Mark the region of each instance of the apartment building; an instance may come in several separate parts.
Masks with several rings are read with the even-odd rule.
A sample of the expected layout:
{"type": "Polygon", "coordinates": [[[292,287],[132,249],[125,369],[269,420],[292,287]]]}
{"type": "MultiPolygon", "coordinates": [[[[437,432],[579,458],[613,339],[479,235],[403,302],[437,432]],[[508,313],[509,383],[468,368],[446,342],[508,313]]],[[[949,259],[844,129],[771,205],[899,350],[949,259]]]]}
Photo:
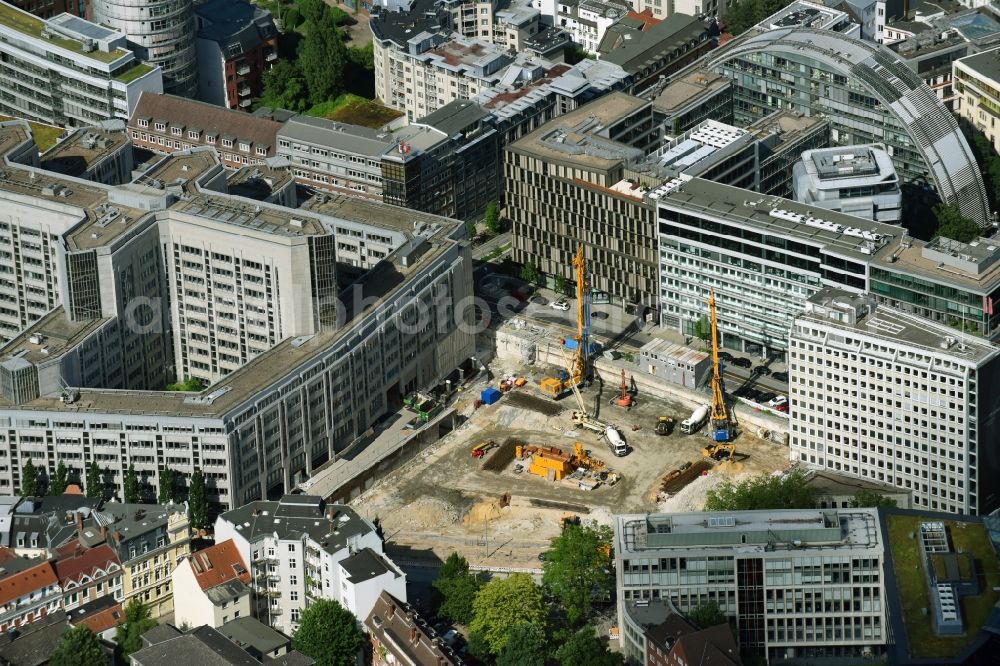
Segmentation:
{"type": "Polygon", "coordinates": [[[127,119],[143,91],[162,92],[162,75],[160,69],[141,62],[128,48],[123,34],[68,14],[63,14],[45,21],[5,3],[0,9],[0,113],[57,126],[84,127],[114,118],[127,119]]]}
{"type": "Polygon", "coordinates": [[[0,550],[0,616],[0,631],[7,632],[40,619],[61,609],[63,601],[63,594],[56,574],[51,563],[14,555],[9,549],[4,548],[0,550]]]}
{"type": "Polygon", "coordinates": [[[629,3],[613,0],[560,0],[554,24],[568,33],[574,43],[589,53],[596,54],[608,28],[624,18],[631,9],[629,3]]]}
{"type": "Polygon", "coordinates": [[[705,65],[734,80],[735,122],[745,125],[780,110],[793,110],[805,116],[823,115],[830,121],[832,146],[885,143],[902,184],[932,187],[942,202],[959,206],[964,215],[982,225],[988,224],[990,213],[983,182],[970,149],[955,120],[930,88],[890,50],[836,32],[796,27],[750,32],[714,51],[705,65]],[[906,83],[897,87],[885,85],[889,77],[906,83]],[[801,97],[796,90],[810,90],[813,94],[801,97]]]}
{"type": "MultiPolygon", "coordinates": [[[[0,483],[15,487],[26,459],[53,474],[60,460],[80,470],[94,460],[106,471],[106,482],[120,492],[130,462],[155,490],[158,471],[167,465],[188,478],[198,468],[205,473],[210,501],[227,508],[289,489],[360,436],[412,391],[442,380],[475,353],[470,311],[454,306],[472,293],[472,268],[462,226],[448,219],[352,197],[329,196],[318,213],[287,209],[228,194],[226,175],[210,150],[197,149],[164,158],[135,182],[115,187],[74,179],[8,162],[0,190],[8,213],[51,229],[48,251],[54,253],[49,287],[55,295],[52,309],[0,352],[0,451],[0,483]],[[188,371],[217,383],[198,393],[161,391],[188,371]],[[338,244],[368,270],[347,271],[342,285],[333,267],[338,244]],[[206,347],[202,337],[239,345],[206,347]],[[344,303],[326,298],[347,287],[344,303]],[[413,326],[422,312],[434,326],[413,326]],[[221,355],[249,359],[227,375],[236,362],[221,355]],[[367,239],[382,248],[376,256],[367,239]]],[[[0,126],[0,143],[22,153],[24,125],[0,126]]],[[[11,280],[17,298],[25,299],[32,281],[11,280]]],[[[13,254],[34,237],[18,234],[13,254]]]]}
{"type": "Polygon", "coordinates": [[[251,618],[250,572],[233,541],[227,540],[196,552],[178,563],[171,576],[174,593],[174,620],[179,626],[197,627],[205,625],[218,629],[234,618],[251,618]]]}
{"type": "Polygon", "coordinates": [[[911,492],[914,508],[962,514],[988,514],[1000,504],[992,479],[999,461],[986,443],[1000,420],[1000,406],[995,399],[1000,373],[1000,353],[991,343],[961,335],[950,327],[885,306],[875,304],[874,299],[827,288],[811,297],[793,324],[789,337],[790,458],[843,475],[888,484],[911,492]]]}
{"type": "Polygon", "coordinates": [[[405,575],[382,553],[382,542],[372,524],[346,505],[326,505],[320,497],[305,495],[286,495],[278,501],[256,501],[220,515],[215,523],[216,540],[232,540],[244,561],[250,563],[250,576],[255,598],[254,616],[289,635],[297,629],[301,613],[314,599],[333,599],[352,612],[361,623],[369,616],[383,590],[399,599],[406,599],[405,575]]]}
{"type": "Polygon", "coordinates": [[[846,148],[834,148],[805,151],[793,170],[794,199],[802,203],[882,222],[897,223],[902,217],[902,192],[890,157],[882,145],[862,145],[846,148]]]}
{"type": "Polygon", "coordinates": [[[987,137],[995,150],[1000,152],[1000,107],[1000,48],[957,59],[953,64],[956,96],[954,108],[959,117],[968,122],[987,137]]]}
{"type": "Polygon", "coordinates": [[[192,99],[197,95],[198,64],[194,41],[193,0],[91,0],[93,22],[112,28],[127,37],[130,49],[144,62],[162,70],[163,88],[157,91],[192,99]]]}
{"type": "Polygon", "coordinates": [[[195,42],[198,67],[198,98],[202,101],[232,109],[248,110],[254,97],[259,97],[263,90],[263,76],[277,60],[277,31],[270,12],[248,2],[227,0],[211,0],[195,6],[194,19],[197,32],[195,42]]]}
{"type": "Polygon", "coordinates": [[[111,604],[121,610],[121,603],[124,599],[122,567],[117,554],[111,546],[105,543],[101,543],[92,547],[86,547],[79,538],[74,538],[58,546],[52,564],[63,595],[63,609],[75,617],[78,613],[71,613],[77,609],[85,609],[90,604],[110,597],[115,602],[111,604]]]}
{"type": "Polygon", "coordinates": [[[870,658],[881,656],[890,642],[883,570],[885,543],[877,511],[870,509],[845,510],[793,510],[671,514],[616,515],[614,545],[619,625],[623,650],[629,663],[644,663],[646,622],[641,621],[644,607],[666,602],[683,614],[712,601],[736,622],[740,649],[772,660],[811,656],[870,658]]]}
{"type": "Polygon", "coordinates": [[[386,664],[410,664],[414,666],[462,666],[465,662],[443,641],[437,636],[435,631],[416,609],[383,590],[364,623],[371,645],[371,663],[375,666],[386,664]]]}
{"type": "Polygon", "coordinates": [[[283,124],[267,118],[243,113],[236,113],[216,105],[171,95],[143,94],[128,120],[128,131],[133,145],[162,155],[202,146],[212,147],[217,151],[224,166],[237,169],[247,165],[264,164],[267,158],[276,156],[277,134],[283,124]]]}
{"type": "Polygon", "coordinates": [[[133,162],[132,145],[125,131],[124,121],[115,120],[103,124],[115,128],[95,127],[77,129],[48,150],[40,157],[40,165],[42,169],[85,180],[112,185],[119,185],[130,181],[132,177],[133,162]]]}

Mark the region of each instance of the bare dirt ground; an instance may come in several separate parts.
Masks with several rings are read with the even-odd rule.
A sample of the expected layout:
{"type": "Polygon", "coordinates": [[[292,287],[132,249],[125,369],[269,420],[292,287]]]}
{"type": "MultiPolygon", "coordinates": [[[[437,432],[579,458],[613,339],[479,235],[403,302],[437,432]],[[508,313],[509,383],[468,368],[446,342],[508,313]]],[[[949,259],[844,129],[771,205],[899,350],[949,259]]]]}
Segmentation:
{"type": "MultiPolygon", "coordinates": [[[[502,398],[497,404],[472,411],[471,402],[486,384],[473,385],[459,400],[469,420],[455,432],[352,502],[363,515],[380,518],[395,557],[417,559],[434,555],[441,559],[457,550],[473,563],[485,566],[539,567],[538,555],[559,532],[559,516],[568,511],[603,524],[610,524],[613,514],[662,510],[700,510],[706,490],[723,479],[770,472],[787,468],[787,448],[743,434],[737,440],[739,462],[732,465],[714,463],[704,476],[698,476],[665,501],[657,503],[664,475],[685,463],[703,461],[702,448],[708,441],[703,434],[681,435],[678,428],[669,436],[656,436],[654,428],[658,415],[673,416],[678,422],[688,415],[678,405],[638,394],[635,405],[628,411],[608,404],[617,391],[617,383],[596,384],[583,391],[588,405],[601,404],[600,417],[620,427],[632,451],[618,459],[595,433],[573,429],[569,412],[577,407],[572,394],[554,403],[536,388],[544,370],[529,367],[519,374],[529,379],[529,384],[502,398]],[[483,469],[493,455],[504,453],[497,447],[484,459],[471,458],[470,449],[479,442],[493,439],[498,445],[512,438],[529,444],[560,447],[569,453],[577,441],[622,477],[617,484],[584,491],[569,481],[552,482],[526,472],[515,473],[513,459],[496,472],[483,469]],[[509,506],[499,500],[508,493],[509,506]]],[[[502,376],[501,368],[494,368],[495,376],[502,376]]],[[[519,370],[508,366],[506,372],[519,370]]]]}

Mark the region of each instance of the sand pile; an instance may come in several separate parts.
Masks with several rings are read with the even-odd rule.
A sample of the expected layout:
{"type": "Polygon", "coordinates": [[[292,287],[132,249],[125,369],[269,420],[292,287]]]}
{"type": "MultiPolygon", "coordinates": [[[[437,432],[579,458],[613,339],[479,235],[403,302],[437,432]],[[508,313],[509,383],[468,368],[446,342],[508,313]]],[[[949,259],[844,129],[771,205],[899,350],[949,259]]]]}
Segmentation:
{"type": "Polygon", "coordinates": [[[463,519],[463,523],[466,525],[482,524],[487,520],[493,521],[510,514],[510,506],[504,506],[503,501],[497,500],[479,502],[473,505],[463,519]]]}
{"type": "Polygon", "coordinates": [[[420,531],[447,527],[458,522],[460,515],[458,510],[449,503],[439,499],[430,497],[423,497],[401,508],[396,514],[393,523],[420,531]]]}

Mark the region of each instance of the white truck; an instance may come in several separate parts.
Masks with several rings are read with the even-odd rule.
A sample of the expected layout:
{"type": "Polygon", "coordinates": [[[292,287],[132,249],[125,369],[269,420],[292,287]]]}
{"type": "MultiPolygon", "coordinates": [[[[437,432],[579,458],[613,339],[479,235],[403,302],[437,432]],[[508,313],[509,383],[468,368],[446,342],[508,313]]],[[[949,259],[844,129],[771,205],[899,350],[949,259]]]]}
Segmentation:
{"type": "Polygon", "coordinates": [[[614,426],[608,425],[605,430],[605,436],[612,451],[615,456],[620,457],[627,455],[628,449],[626,442],[619,431],[614,426]]]}
{"type": "Polygon", "coordinates": [[[688,418],[681,422],[680,428],[682,433],[687,434],[691,434],[697,431],[707,421],[710,410],[710,405],[702,405],[696,409],[688,418]]]}

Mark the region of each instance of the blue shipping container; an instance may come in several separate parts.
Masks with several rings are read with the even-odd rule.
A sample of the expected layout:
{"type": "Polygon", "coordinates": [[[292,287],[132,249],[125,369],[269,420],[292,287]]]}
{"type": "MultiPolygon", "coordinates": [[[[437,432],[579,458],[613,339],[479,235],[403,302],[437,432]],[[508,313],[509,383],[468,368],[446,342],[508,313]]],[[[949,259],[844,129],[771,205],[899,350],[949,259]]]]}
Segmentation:
{"type": "Polygon", "coordinates": [[[492,405],[500,399],[501,395],[500,391],[495,388],[486,388],[481,393],[481,400],[484,405],[492,405]]]}

